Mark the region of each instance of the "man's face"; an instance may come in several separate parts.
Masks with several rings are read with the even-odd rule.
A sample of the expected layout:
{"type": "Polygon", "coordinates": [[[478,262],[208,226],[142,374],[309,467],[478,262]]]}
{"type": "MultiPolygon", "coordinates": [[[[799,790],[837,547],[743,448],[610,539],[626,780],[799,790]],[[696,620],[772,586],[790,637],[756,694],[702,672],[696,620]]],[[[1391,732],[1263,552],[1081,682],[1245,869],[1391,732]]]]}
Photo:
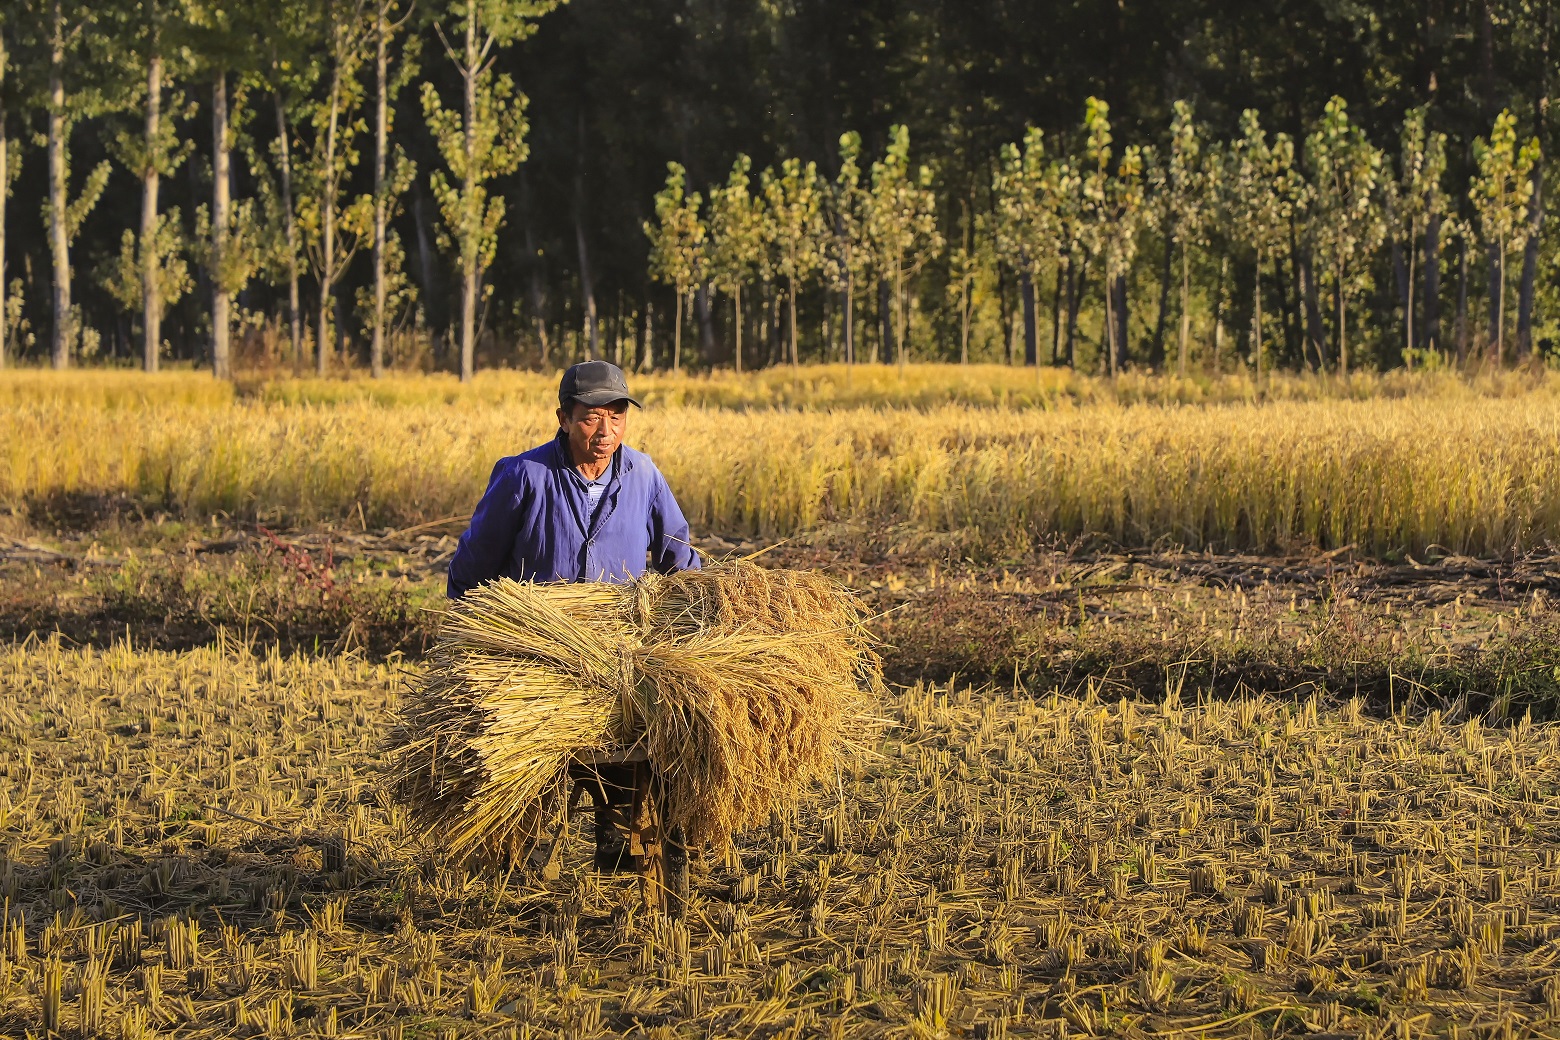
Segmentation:
{"type": "Polygon", "coordinates": [[[589,407],[576,401],[558,409],[557,416],[560,428],[567,435],[572,457],[576,464],[595,462],[599,463],[609,459],[621,444],[626,428],[628,401],[620,401],[608,405],[589,407]]]}

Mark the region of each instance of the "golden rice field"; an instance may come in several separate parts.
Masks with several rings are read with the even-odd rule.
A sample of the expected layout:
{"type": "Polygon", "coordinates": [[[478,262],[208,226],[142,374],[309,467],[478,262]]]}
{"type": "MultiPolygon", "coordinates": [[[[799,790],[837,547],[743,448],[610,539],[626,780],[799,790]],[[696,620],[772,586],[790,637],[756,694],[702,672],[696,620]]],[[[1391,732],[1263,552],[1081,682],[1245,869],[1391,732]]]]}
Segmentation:
{"type": "MultiPolygon", "coordinates": [[[[1253,549],[1356,546],[1367,552],[1497,554],[1543,546],[1560,532],[1560,399],[1544,375],[1513,375],[1472,385],[1447,375],[1376,377],[1338,385],[1292,377],[1259,401],[1231,394],[1197,398],[1219,404],[1134,404],[1126,382],[1110,396],[1098,384],[1053,372],[923,366],[896,385],[893,369],[777,371],[740,384],[735,378],[657,377],[640,380],[649,408],[632,420],[629,441],[655,456],[697,530],[769,538],[896,528],[951,538],[959,546],[1003,550],[1083,537],[1124,544],[1253,549]],[[1028,400],[1012,388],[1018,380],[1067,383],[1087,391],[1028,400]]],[[[300,524],[350,519],[369,527],[400,528],[469,513],[496,458],[527,449],[551,435],[551,377],[499,373],[466,389],[441,379],[263,384],[237,394],[198,375],[52,374],[29,372],[0,376],[0,502],[17,511],[59,494],[128,495],[149,513],[300,524]]],[[[1136,383],[1167,401],[1176,382],[1136,383]]]]}
{"type": "Polygon", "coordinates": [[[1522,1037],[1560,1033],[1559,728],[1538,723],[1492,728],[1475,719],[1371,717],[1358,706],[1266,698],[1206,702],[1172,689],[1160,704],[971,689],[911,687],[884,704],[885,730],[830,783],[808,792],[802,809],[700,859],[685,922],[647,913],[629,879],[590,873],[578,835],[557,875],[516,872],[508,885],[452,867],[414,844],[403,812],[382,794],[378,748],[409,666],[256,654],[220,646],[178,655],[130,650],[73,651],[38,640],[0,652],[0,1034],[13,1036],[770,1037],[1522,1037]]]}

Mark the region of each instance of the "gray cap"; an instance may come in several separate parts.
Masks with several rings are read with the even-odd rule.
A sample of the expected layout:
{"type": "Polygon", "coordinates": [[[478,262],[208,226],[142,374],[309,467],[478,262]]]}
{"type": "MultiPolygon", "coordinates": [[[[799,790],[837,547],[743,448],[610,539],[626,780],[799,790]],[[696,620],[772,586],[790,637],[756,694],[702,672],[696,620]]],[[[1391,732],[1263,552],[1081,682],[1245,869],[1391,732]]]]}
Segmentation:
{"type": "Polygon", "coordinates": [[[604,361],[588,361],[571,366],[563,375],[559,389],[559,400],[561,405],[578,402],[590,407],[598,407],[624,400],[641,408],[641,403],[630,396],[623,371],[615,365],[604,361]]]}

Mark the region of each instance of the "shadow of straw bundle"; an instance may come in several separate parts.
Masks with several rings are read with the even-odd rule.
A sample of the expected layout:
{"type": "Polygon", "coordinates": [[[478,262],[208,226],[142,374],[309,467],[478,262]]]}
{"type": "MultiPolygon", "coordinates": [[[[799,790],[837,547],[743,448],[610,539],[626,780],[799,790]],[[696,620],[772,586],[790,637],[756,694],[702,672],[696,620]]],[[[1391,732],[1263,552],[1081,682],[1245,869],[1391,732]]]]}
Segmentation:
{"type": "Polygon", "coordinates": [[[492,583],[474,591],[448,609],[427,676],[407,697],[389,744],[397,756],[396,788],[422,827],[457,855],[528,844],[534,839],[568,761],[581,752],[644,748],[662,778],[671,823],[684,826],[689,842],[718,842],[762,822],[831,770],[866,718],[871,696],[881,690],[880,666],[856,599],[830,578],[808,572],[765,569],[747,560],[666,576],[650,574],[629,585],[492,583]]]}

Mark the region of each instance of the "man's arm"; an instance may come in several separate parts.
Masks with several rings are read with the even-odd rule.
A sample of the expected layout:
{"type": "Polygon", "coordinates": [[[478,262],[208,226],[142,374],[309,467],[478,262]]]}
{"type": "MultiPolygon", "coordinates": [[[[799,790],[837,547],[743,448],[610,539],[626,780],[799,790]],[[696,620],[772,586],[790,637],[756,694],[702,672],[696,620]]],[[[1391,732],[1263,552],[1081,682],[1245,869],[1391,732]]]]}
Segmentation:
{"type": "Polygon", "coordinates": [[[656,489],[651,502],[651,518],[650,565],[653,570],[665,574],[683,570],[700,569],[700,558],[691,545],[689,525],[663,476],[656,472],[656,489]]]}
{"type": "Polygon", "coordinates": [[[501,575],[512,552],[523,505],[523,491],[515,475],[515,466],[502,459],[495,467],[488,486],[451,560],[448,574],[447,593],[449,598],[459,598],[472,589],[501,575]]]}

